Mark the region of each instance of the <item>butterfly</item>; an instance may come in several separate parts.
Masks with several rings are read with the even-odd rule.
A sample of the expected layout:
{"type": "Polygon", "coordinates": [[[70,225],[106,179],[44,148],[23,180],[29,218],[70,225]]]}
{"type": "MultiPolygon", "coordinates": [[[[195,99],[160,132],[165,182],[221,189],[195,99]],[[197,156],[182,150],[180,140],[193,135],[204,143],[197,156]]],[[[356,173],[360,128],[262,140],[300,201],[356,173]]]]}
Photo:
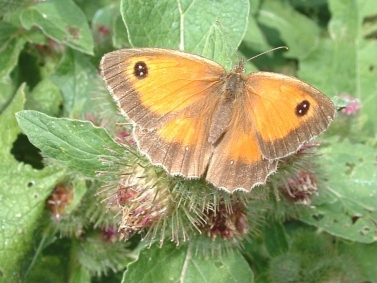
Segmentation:
{"type": "Polygon", "coordinates": [[[231,192],[238,190],[250,191],[256,185],[265,184],[268,176],[276,171],[279,159],[294,153],[305,143],[324,132],[335,117],[336,109],[331,100],[312,86],[293,77],[271,72],[252,72],[246,76],[243,60],[229,72],[217,63],[198,55],[175,50],[155,48],[120,49],[104,55],[100,64],[101,74],[109,90],[123,115],[133,122],[134,126],[133,134],[140,151],[146,155],[153,164],[162,166],[170,175],[180,175],[187,178],[203,178],[218,188],[231,192]]]}

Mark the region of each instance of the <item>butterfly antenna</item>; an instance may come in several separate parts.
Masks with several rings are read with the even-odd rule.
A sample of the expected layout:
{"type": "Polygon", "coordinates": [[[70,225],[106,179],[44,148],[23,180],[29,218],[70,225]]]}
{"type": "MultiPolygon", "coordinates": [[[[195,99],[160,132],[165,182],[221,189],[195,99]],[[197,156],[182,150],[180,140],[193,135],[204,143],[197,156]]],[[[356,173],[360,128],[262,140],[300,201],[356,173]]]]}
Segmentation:
{"type": "Polygon", "coordinates": [[[230,37],[229,34],[222,24],[219,20],[216,20],[216,22],[220,27],[227,38],[229,43],[231,47],[231,48],[237,57],[238,62],[239,61],[239,57],[236,49],[233,43],[233,42],[230,37]]]}
{"type": "Polygon", "coordinates": [[[250,61],[260,56],[269,52],[274,51],[280,49],[284,49],[288,50],[288,47],[286,46],[279,46],[281,47],[277,47],[266,51],[252,57],[246,60],[247,61],[245,62],[250,61]]]}

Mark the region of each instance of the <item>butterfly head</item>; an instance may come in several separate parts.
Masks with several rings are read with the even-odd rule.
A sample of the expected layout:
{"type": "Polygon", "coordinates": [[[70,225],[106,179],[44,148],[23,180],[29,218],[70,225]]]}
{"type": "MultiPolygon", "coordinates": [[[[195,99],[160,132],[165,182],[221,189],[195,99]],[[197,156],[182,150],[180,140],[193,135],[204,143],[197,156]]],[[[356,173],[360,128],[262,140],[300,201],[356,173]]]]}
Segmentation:
{"type": "Polygon", "coordinates": [[[232,73],[240,74],[244,74],[245,73],[244,62],[245,64],[244,60],[240,60],[238,64],[233,68],[232,73]]]}

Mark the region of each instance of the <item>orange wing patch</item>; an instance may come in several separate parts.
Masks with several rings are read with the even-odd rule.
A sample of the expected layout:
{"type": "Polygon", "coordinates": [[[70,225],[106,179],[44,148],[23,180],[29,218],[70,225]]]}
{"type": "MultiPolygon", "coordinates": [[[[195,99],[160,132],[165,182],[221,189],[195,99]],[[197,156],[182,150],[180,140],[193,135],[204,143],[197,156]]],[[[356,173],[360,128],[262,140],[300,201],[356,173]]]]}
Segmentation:
{"type": "Polygon", "coordinates": [[[145,107],[159,116],[163,116],[171,112],[178,112],[186,108],[200,100],[204,96],[208,95],[208,89],[211,89],[214,84],[218,82],[218,73],[210,76],[204,72],[206,66],[195,61],[184,59],[177,60],[173,57],[168,57],[164,56],[160,58],[157,55],[152,58],[144,56],[130,59],[130,66],[127,71],[127,77],[131,77],[131,84],[137,90],[140,101],[145,107]],[[140,61],[145,62],[148,68],[148,75],[143,79],[138,79],[132,76],[133,66],[140,61]],[[199,81],[198,76],[203,76],[199,81]]]}

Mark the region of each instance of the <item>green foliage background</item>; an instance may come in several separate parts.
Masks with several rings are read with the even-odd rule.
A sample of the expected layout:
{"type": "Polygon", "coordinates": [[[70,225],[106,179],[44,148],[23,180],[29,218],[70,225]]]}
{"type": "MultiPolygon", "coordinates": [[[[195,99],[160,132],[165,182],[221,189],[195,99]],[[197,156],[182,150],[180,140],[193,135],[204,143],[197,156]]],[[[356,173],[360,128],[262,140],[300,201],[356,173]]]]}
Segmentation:
{"type": "Polygon", "coordinates": [[[9,282],[286,282],[377,282],[377,207],[376,155],[377,103],[377,7],[374,0],[283,1],[265,0],[172,1],[166,0],[142,1],[78,0],[14,1],[0,0],[0,9],[0,281],[9,282]],[[354,116],[340,114],[322,140],[320,164],[327,178],[326,185],[312,203],[313,209],[299,209],[294,219],[282,217],[284,205],[275,204],[276,217],[263,224],[260,234],[245,242],[243,249],[208,260],[195,253],[190,242],[178,248],[167,242],[161,249],[154,245],[148,249],[137,241],[111,243],[101,240],[99,229],[115,222],[101,215],[100,198],[94,196],[101,184],[95,172],[109,170],[98,157],[111,157],[112,153],[125,154],[104,129],[84,120],[92,120],[100,112],[110,125],[119,121],[114,106],[98,75],[98,63],[103,54],[115,49],[130,47],[161,47],[184,50],[213,59],[229,69],[241,58],[248,58],[282,44],[288,46],[290,50],[270,52],[247,63],[247,71],[268,70],[296,76],[316,87],[330,97],[346,94],[360,100],[362,109],[354,116]],[[75,200],[68,212],[68,221],[52,230],[53,222],[45,207],[46,200],[56,185],[68,179],[75,184],[75,200]],[[37,151],[31,144],[39,148],[50,161],[44,165],[37,151]]]}

